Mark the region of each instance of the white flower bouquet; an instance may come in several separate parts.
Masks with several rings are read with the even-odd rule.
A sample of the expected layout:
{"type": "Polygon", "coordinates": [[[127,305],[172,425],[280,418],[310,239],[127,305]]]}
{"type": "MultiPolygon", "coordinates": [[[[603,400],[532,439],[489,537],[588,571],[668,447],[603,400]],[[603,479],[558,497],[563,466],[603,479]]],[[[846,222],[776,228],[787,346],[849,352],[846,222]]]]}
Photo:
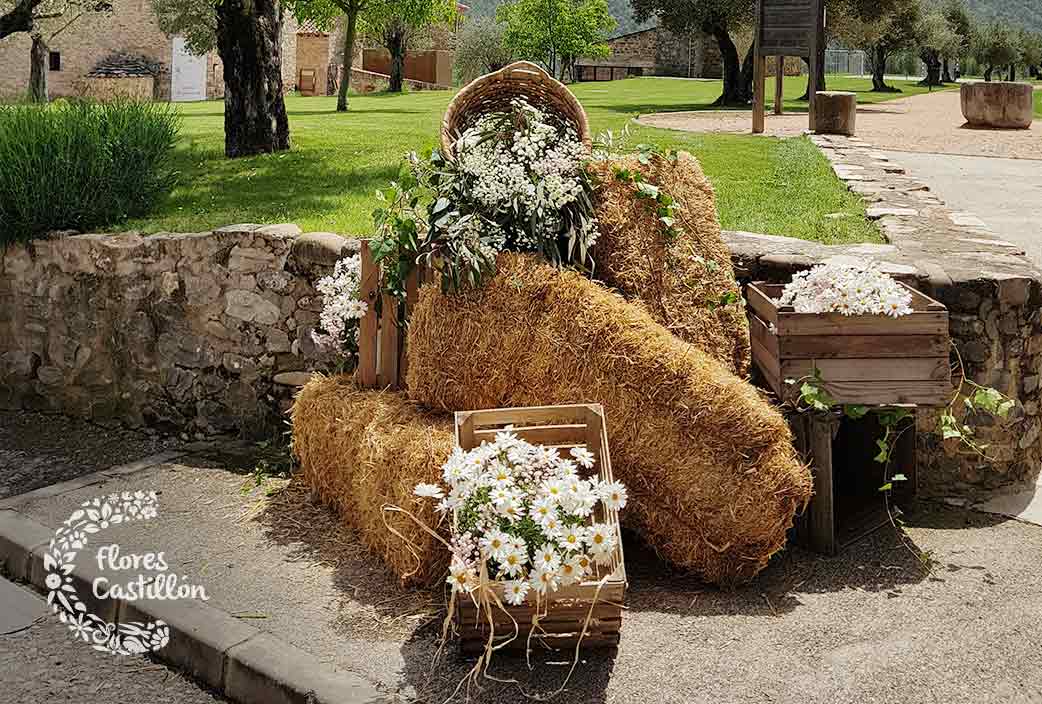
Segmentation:
{"type": "Polygon", "coordinates": [[[527,600],[537,603],[560,587],[577,583],[593,575],[597,565],[610,565],[615,557],[618,538],[616,526],[593,520],[599,503],[606,509],[619,510],[626,505],[627,493],[623,483],[582,477],[581,470],[592,470],[596,459],[586,448],[574,447],[565,458],[556,449],[530,444],[517,436],[510,426],[496,434],[494,442],[485,442],[468,453],[458,447],[443,467],[444,485],[418,484],[414,494],[437,501],[439,512],[453,512],[455,517],[451,546],[452,558],[448,581],[455,593],[470,593],[481,587],[500,586],[506,602],[517,607],[527,600]]]}
{"type": "Polygon", "coordinates": [[[849,316],[862,315],[884,315],[897,318],[912,313],[910,292],[881,270],[877,263],[850,263],[838,262],[815,266],[809,270],[795,274],[791,282],[785,286],[778,305],[793,307],[796,313],[838,313],[849,316]]]}
{"type": "Polygon", "coordinates": [[[436,151],[426,161],[412,154],[392,188],[377,195],[384,205],[374,213],[379,235],[374,249],[378,260],[394,260],[389,268],[400,270],[404,262],[406,270],[422,260],[441,273],[444,290],[457,290],[464,286],[478,286],[484,276],[494,271],[496,255],[503,250],[539,253],[556,267],[568,264],[587,270],[592,267],[591,249],[598,235],[592,196],[593,187],[585,167],[591,155],[571,125],[556,116],[538,109],[521,98],[515,98],[505,110],[484,114],[458,137],[450,159],[436,151]]]}
{"type": "Polygon", "coordinates": [[[320,314],[320,324],[322,332],[313,333],[313,339],[321,347],[342,358],[348,367],[353,367],[357,361],[359,322],[368,310],[368,303],[359,299],[361,276],[361,260],[359,255],[352,255],[338,261],[331,276],[324,277],[317,282],[316,288],[323,297],[323,308],[320,314]]]}

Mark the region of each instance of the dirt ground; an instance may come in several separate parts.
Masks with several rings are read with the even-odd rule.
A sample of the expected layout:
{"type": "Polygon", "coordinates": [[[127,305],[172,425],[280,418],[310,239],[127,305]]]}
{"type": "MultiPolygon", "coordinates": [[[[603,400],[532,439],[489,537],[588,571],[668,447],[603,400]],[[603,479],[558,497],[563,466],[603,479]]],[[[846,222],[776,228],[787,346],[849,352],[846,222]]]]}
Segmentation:
{"type": "MultiPolygon", "coordinates": [[[[1042,702],[1042,570],[1042,528],[945,506],[926,505],[908,518],[902,533],[886,527],[830,559],[792,547],[777,556],[752,585],[733,592],[720,591],[666,565],[633,534],[625,537],[629,590],[620,646],[615,652],[584,653],[566,689],[553,700],[563,704],[677,702],[851,702],[1005,702],[1042,702]]],[[[307,490],[291,481],[244,474],[240,455],[227,460],[218,452],[188,458],[54,498],[26,502],[16,508],[47,525],[56,525],[82,500],[118,489],[155,489],[161,494],[158,519],[113,528],[105,537],[129,552],[163,549],[174,570],[206,588],[211,603],[314,654],[317,660],[361,674],[403,701],[444,702],[475,662],[458,655],[451,643],[436,664],[445,591],[402,589],[332,512],[310,503],[307,490]]],[[[494,677],[519,680],[520,685],[486,680],[469,694],[472,702],[518,701],[518,686],[531,694],[549,694],[560,686],[571,662],[570,653],[537,654],[531,673],[522,660],[501,656],[489,671],[494,677]]]]}
{"type": "MultiPolygon", "coordinates": [[[[1030,130],[994,130],[969,128],[962,116],[958,91],[941,91],[877,104],[859,106],[856,121],[857,136],[878,148],[899,151],[1031,159],[1042,159],[1042,118],[1036,118],[1030,130]]],[[[748,134],[751,129],[751,111],[695,111],[691,112],[659,113],[641,116],[637,121],[646,126],[697,132],[718,132],[748,134]]],[[[802,134],[808,127],[807,114],[772,115],[769,110],[766,119],[766,135],[785,137],[802,134]]]]}

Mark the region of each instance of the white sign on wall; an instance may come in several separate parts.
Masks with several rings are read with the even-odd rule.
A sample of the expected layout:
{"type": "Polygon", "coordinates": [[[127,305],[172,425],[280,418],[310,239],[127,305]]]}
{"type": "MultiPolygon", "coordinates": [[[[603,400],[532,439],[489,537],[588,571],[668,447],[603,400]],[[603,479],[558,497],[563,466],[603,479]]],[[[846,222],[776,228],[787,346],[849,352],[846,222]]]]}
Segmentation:
{"type": "Polygon", "coordinates": [[[171,66],[171,100],[176,102],[201,101],[206,99],[207,60],[206,56],[195,56],[188,51],[184,37],[177,36],[173,38],[173,44],[171,66]]]}

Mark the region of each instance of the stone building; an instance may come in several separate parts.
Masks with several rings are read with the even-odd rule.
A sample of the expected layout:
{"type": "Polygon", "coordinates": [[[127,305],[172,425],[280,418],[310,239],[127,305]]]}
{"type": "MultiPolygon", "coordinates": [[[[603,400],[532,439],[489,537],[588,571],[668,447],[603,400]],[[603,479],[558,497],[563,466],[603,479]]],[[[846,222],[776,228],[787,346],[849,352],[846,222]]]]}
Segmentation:
{"type": "MultiPolygon", "coordinates": [[[[186,49],[182,38],[168,35],[160,30],[150,0],[112,0],[113,12],[103,14],[85,13],[47,42],[50,50],[47,75],[49,92],[52,97],[69,97],[89,94],[88,76],[116,56],[130,57],[136,61],[154,66],[153,98],[160,100],[199,100],[223,97],[223,68],[215,50],[204,56],[193,56],[186,49]]],[[[13,97],[26,94],[29,85],[31,37],[21,31],[0,40],[0,97],[13,97]]],[[[284,18],[282,37],[282,71],[285,90],[293,90],[296,84],[296,20],[288,13],[284,18]]],[[[70,18],[57,18],[43,22],[44,38],[48,37],[68,22],[70,18]]]]}
{"type": "Polygon", "coordinates": [[[720,53],[714,38],[697,31],[686,35],[677,35],[662,27],[652,27],[611,38],[608,42],[612,54],[603,59],[579,59],[577,66],[578,80],[612,80],[629,76],[651,75],[658,76],[676,76],[698,78],[720,78],[722,74],[722,63],[720,53]]]}

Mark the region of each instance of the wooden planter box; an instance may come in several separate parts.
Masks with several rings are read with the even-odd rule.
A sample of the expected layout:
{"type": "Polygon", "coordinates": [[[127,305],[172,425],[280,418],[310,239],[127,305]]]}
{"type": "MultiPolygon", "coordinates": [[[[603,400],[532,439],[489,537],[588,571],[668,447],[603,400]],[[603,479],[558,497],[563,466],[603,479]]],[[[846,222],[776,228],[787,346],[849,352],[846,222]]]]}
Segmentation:
{"type": "Polygon", "coordinates": [[[789,306],[781,307],[777,304],[784,286],[764,283],[751,283],[747,291],[753,361],[772,390],[783,400],[792,400],[800,385],[785,384],[787,379],[805,379],[819,373],[829,394],[840,404],[945,406],[952,396],[948,312],[942,304],[911,288],[913,313],[899,318],[884,316],[846,316],[839,314],[799,314],[789,306]]]}
{"type": "MultiPolygon", "coordinates": [[[[493,441],[497,432],[510,425],[517,435],[528,442],[557,448],[564,457],[573,447],[584,447],[594,454],[596,461],[592,469],[583,471],[604,481],[613,481],[603,410],[599,404],[572,405],[457,412],[455,418],[457,443],[466,451],[480,446],[483,441],[493,441]]],[[[575,647],[601,580],[608,576],[597,597],[592,616],[582,643],[582,647],[613,647],[619,643],[622,611],[627,587],[618,513],[598,504],[590,521],[612,524],[618,541],[611,565],[596,567],[596,573],[580,583],[560,588],[544,601],[546,611],[532,640],[533,647],[540,645],[555,649],[575,647]]],[[[473,601],[462,595],[458,600],[455,617],[462,651],[468,653],[483,651],[488,641],[488,624],[480,617],[473,601]]],[[[527,603],[520,606],[505,606],[519,628],[518,636],[504,649],[525,650],[535,607],[527,603]]],[[[507,641],[514,633],[514,624],[499,608],[493,608],[496,642],[507,641]]]]}

